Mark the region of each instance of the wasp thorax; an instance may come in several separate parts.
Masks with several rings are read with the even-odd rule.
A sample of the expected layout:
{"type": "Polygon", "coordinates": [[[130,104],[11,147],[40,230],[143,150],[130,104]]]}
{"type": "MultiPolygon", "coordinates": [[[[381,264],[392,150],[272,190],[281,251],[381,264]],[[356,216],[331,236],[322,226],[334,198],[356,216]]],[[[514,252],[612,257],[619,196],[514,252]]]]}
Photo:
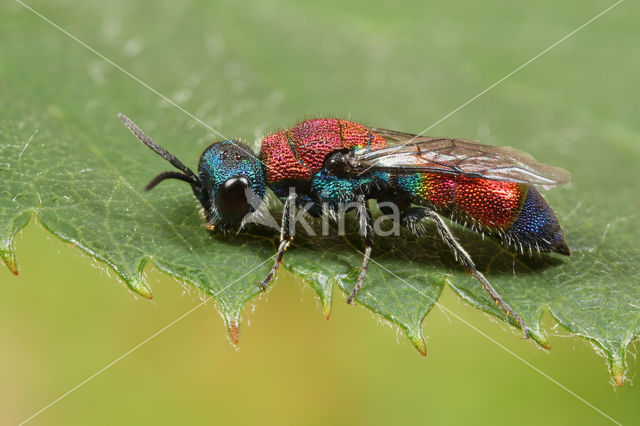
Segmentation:
{"type": "Polygon", "coordinates": [[[204,205],[208,225],[231,225],[240,223],[245,216],[257,210],[265,194],[266,188],[263,168],[259,160],[247,145],[234,140],[228,140],[215,143],[206,149],[201,158],[199,168],[200,179],[208,198],[209,205],[204,205]]]}
{"type": "Polygon", "coordinates": [[[330,173],[335,176],[340,177],[344,177],[348,176],[348,171],[349,163],[348,158],[350,151],[348,150],[339,150],[341,151],[336,151],[328,155],[327,156],[324,161],[324,168],[330,173]]]}

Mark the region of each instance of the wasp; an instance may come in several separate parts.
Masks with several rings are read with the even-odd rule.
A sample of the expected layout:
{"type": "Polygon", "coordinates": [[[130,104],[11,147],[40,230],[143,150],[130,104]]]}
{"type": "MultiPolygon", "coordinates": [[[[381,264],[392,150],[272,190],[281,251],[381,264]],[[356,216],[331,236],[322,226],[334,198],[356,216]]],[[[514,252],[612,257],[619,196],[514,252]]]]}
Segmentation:
{"type": "Polygon", "coordinates": [[[257,155],[245,143],[232,139],[217,142],[206,148],[200,159],[197,174],[156,143],[123,114],[120,118],[139,140],[179,170],[160,173],[145,187],[148,191],[166,179],[177,179],[188,183],[202,206],[207,229],[216,230],[240,227],[246,217],[256,212],[269,189],[282,201],[283,207],[279,245],[273,266],[260,285],[264,289],[273,278],[296,233],[292,215],[298,207],[311,205],[307,213],[317,216],[352,204],[361,224],[360,231],[363,243],[363,258],[358,278],[346,302],[351,303],[364,284],[373,246],[372,215],[368,200],[394,203],[400,209],[400,225],[412,228],[426,218],[434,223],[442,239],[462,266],[479,281],[497,305],[520,324],[526,339],[530,333],[524,321],[500,296],[456,239],[442,217],[446,217],[475,231],[487,234],[503,242],[508,248],[570,255],[570,250],[556,216],[534,185],[550,187],[568,182],[571,176],[566,170],[537,162],[531,155],[510,147],[489,146],[475,141],[442,137],[429,137],[365,126],[355,122],[332,118],[319,118],[302,121],[288,130],[281,130],[264,137],[257,155]]]}

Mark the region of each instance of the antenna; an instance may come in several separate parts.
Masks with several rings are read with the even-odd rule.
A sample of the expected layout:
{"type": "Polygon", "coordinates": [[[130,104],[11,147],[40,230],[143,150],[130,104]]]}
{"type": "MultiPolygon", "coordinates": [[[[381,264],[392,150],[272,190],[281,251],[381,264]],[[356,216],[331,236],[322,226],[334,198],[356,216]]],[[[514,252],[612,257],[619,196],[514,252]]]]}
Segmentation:
{"type": "MultiPolygon", "coordinates": [[[[194,178],[199,184],[200,182],[196,174],[179,160],[165,149],[160,146],[156,143],[147,135],[134,123],[127,117],[123,114],[119,112],[118,116],[129,129],[136,137],[139,140],[170,163],[175,167],[180,170],[186,175],[194,178]]],[[[167,176],[168,178],[173,176],[167,176]]]]}
{"type": "Polygon", "coordinates": [[[193,188],[197,195],[202,193],[202,184],[196,174],[173,155],[156,143],[147,135],[134,123],[127,117],[123,114],[119,112],[118,116],[134,135],[140,141],[178,169],[184,173],[180,173],[171,171],[161,173],[150,181],[145,188],[145,190],[150,190],[165,179],[176,179],[184,181],[190,184],[193,188]]]}

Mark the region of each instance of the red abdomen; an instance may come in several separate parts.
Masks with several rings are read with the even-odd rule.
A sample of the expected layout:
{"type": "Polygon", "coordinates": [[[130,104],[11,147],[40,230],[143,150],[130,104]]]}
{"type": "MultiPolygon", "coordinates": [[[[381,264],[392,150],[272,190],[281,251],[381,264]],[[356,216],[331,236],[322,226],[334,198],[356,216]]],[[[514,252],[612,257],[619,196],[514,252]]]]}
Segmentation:
{"type": "Polygon", "coordinates": [[[451,217],[455,221],[473,229],[480,228],[523,250],[527,247],[543,252],[556,252],[569,255],[570,251],[555,215],[540,193],[532,186],[517,183],[435,173],[405,175],[397,177],[395,184],[398,189],[408,195],[412,202],[432,208],[451,217]]]}
{"type": "Polygon", "coordinates": [[[459,176],[455,178],[456,185],[454,209],[461,218],[468,218],[472,221],[488,228],[505,228],[511,225],[518,215],[528,188],[526,185],[516,183],[459,176]]]}
{"type": "Polygon", "coordinates": [[[414,177],[414,187],[413,192],[422,199],[427,201],[440,211],[450,211],[458,222],[473,224],[478,224],[488,228],[502,229],[511,225],[518,215],[527,192],[528,186],[512,182],[495,181],[484,179],[433,173],[426,173],[414,177]]]}
{"type": "Polygon", "coordinates": [[[269,135],[263,139],[260,154],[260,159],[266,166],[268,184],[286,180],[308,180],[323,167],[324,158],[332,152],[344,149],[363,148],[368,146],[377,149],[387,146],[385,139],[372,133],[363,125],[353,122],[336,119],[319,118],[304,121],[299,123],[290,130],[284,130],[269,135]]]}

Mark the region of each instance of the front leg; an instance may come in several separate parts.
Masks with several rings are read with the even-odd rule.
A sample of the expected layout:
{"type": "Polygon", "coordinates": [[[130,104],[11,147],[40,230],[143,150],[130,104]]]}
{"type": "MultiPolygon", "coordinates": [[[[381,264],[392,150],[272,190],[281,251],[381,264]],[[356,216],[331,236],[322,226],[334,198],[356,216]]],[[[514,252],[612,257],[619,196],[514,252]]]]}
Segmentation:
{"type": "Polygon", "coordinates": [[[282,262],[285,252],[293,239],[295,232],[295,222],[294,218],[295,210],[295,206],[297,195],[292,189],[284,204],[281,222],[281,229],[280,242],[273,267],[267,276],[259,285],[263,291],[267,288],[266,287],[273,278],[278,268],[282,262]]]}
{"type": "Polygon", "coordinates": [[[347,303],[351,304],[354,298],[363,285],[367,272],[371,254],[372,246],[372,240],[373,224],[371,212],[368,205],[366,197],[360,194],[357,198],[357,208],[359,220],[360,233],[363,239],[364,249],[364,255],[358,278],[354,287],[350,295],[347,299],[347,303]]]}
{"type": "Polygon", "coordinates": [[[401,219],[403,225],[408,226],[415,225],[421,218],[428,218],[434,221],[442,239],[445,243],[452,251],[456,260],[464,266],[466,270],[474,276],[481,284],[484,290],[487,291],[496,304],[500,306],[505,313],[512,316],[521,327],[525,338],[529,338],[529,330],[522,318],[505,302],[481,272],[478,271],[470,256],[458,242],[440,216],[434,211],[427,208],[412,207],[406,211],[401,219]]]}

